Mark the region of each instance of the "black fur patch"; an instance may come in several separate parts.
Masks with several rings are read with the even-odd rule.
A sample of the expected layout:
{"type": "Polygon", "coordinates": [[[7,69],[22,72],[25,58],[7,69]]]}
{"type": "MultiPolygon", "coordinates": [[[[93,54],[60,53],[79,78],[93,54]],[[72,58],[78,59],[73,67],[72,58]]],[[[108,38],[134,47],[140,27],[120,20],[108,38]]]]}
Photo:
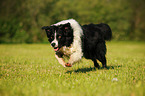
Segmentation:
{"type": "Polygon", "coordinates": [[[112,36],[112,33],[110,27],[106,24],[100,23],[102,24],[95,24],[83,25],[82,27],[84,35],[82,38],[83,52],[85,58],[90,59],[93,61],[95,66],[98,67],[99,67],[99,66],[96,60],[97,59],[102,63],[103,67],[106,67],[106,56],[105,58],[106,51],[106,47],[105,40],[110,40],[112,36]]]}

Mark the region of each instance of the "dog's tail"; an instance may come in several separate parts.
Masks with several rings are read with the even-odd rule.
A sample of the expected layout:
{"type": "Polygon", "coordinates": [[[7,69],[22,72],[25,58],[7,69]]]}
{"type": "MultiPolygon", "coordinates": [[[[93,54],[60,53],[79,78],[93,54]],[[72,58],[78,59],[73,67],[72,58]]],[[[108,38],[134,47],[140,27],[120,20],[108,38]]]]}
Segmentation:
{"type": "Polygon", "coordinates": [[[108,24],[100,23],[102,24],[96,24],[100,27],[99,28],[102,32],[102,34],[105,40],[111,40],[112,36],[112,32],[111,29],[108,24]]]}

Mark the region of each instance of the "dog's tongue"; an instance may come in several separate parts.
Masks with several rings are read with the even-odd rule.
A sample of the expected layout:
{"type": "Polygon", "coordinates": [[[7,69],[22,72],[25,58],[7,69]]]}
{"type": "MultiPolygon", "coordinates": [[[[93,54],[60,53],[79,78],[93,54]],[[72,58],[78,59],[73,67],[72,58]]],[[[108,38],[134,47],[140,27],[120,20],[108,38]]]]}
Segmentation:
{"type": "Polygon", "coordinates": [[[54,51],[58,51],[59,48],[55,48],[54,51]]]}

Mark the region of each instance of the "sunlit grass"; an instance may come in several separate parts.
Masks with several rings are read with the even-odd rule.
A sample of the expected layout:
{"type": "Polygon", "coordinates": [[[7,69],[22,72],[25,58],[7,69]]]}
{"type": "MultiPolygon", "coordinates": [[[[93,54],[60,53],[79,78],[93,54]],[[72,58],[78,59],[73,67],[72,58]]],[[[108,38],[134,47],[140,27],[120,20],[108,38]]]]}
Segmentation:
{"type": "Polygon", "coordinates": [[[107,45],[108,50],[107,51],[107,64],[109,70],[101,69],[94,69],[92,61],[84,59],[75,65],[71,68],[63,68],[58,62],[55,58],[53,49],[47,44],[17,44],[3,45],[5,44],[0,45],[0,95],[5,96],[9,95],[14,96],[22,95],[27,96],[66,96],[70,95],[75,96],[93,96],[97,95],[102,96],[102,95],[109,96],[143,96],[145,81],[144,73],[145,63],[145,42],[108,42],[107,45]]]}

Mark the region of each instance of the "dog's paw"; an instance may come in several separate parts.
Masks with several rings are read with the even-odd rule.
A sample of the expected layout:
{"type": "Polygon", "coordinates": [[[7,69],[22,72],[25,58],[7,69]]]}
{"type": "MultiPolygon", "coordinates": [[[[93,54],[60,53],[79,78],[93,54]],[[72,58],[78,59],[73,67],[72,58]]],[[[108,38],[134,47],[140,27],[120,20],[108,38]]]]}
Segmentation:
{"type": "Polygon", "coordinates": [[[65,66],[68,67],[72,67],[72,65],[68,63],[66,63],[65,66]]]}

